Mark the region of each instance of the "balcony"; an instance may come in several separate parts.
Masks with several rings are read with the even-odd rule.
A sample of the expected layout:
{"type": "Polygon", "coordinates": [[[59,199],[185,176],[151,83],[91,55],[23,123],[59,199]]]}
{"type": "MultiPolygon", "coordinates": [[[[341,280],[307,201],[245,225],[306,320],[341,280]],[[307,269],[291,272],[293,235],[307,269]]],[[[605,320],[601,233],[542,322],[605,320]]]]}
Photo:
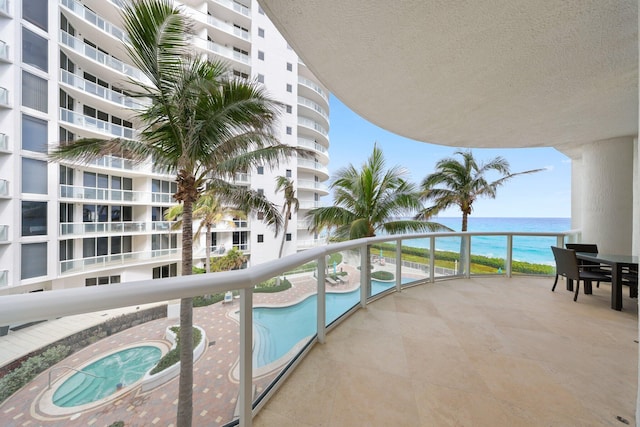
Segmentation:
{"type": "Polygon", "coordinates": [[[0,62],[4,62],[7,63],[11,62],[10,60],[10,56],[9,45],[7,45],[4,41],[0,41],[0,62]]]}
{"type": "MultiPolygon", "coordinates": [[[[255,426],[279,425],[286,418],[294,425],[313,425],[329,416],[336,425],[356,425],[363,420],[374,419],[381,425],[440,425],[446,422],[472,419],[483,425],[536,425],[589,425],[594,423],[616,425],[615,415],[634,424],[637,364],[631,363],[637,355],[637,301],[625,297],[626,312],[610,311],[607,283],[574,304],[571,293],[549,291],[553,276],[531,277],[512,273],[511,250],[518,233],[493,233],[505,240],[505,274],[440,276],[436,273],[433,250],[424,260],[423,268],[405,264],[402,248],[424,238],[433,249],[438,238],[467,238],[470,244],[484,233],[437,233],[405,236],[371,238],[319,247],[247,270],[211,274],[209,280],[194,276],[67,290],[62,297],[56,292],[0,297],[0,326],[206,294],[239,290],[240,297],[228,307],[221,304],[194,310],[195,324],[216,325],[232,312],[241,325],[230,321],[227,332],[216,332],[215,352],[195,362],[196,369],[222,379],[212,396],[209,381],[194,382],[194,416],[232,420],[237,398],[241,426],[251,424],[253,395],[269,410],[258,413],[255,426]],[[253,312],[263,313],[258,305],[268,304],[273,311],[273,295],[285,298],[286,293],[254,295],[252,286],[268,278],[284,275],[297,283],[295,293],[312,295],[313,303],[303,318],[313,329],[280,360],[271,366],[252,365],[252,350],[260,351],[260,342],[269,338],[262,332],[253,347],[253,312]],[[393,282],[377,288],[375,300],[358,271],[369,271],[370,259],[363,255],[380,245],[387,245],[386,267],[377,262],[372,268],[399,273],[393,282]],[[327,268],[346,273],[341,284],[325,284],[327,268]],[[353,296],[352,302],[334,311],[333,297],[346,291],[353,296]],[[326,257],[341,254],[339,267],[327,265],[326,257]],[[213,409],[212,401],[228,403],[213,409]],[[288,376],[287,383],[271,388],[288,376]],[[223,365],[221,354],[232,363],[223,365]]],[[[175,399],[174,392],[165,388],[153,391],[132,416],[126,405],[111,405],[110,414],[126,421],[143,412],[165,424],[175,421],[175,405],[157,405],[158,399],[175,399]]],[[[153,328],[151,322],[92,345],[83,355],[78,353],[64,362],[79,365],[98,352],[113,351],[114,339],[122,346],[145,341],[153,328]]],[[[41,375],[9,399],[6,408],[26,402],[38,404],[38,397],[46,386],[47,375],[41,375]]],[[[559,243],[575,235],[568,233],[528,233],[559,243]]],[[[14,413],[24,422],[32,418],[28,410],[14,413]]],[[[89,417],[105,409],[101,406],[82,411],[89,417]]]]}
{"type": "Polygon", "coordinates": [[[0,133],[0,152],[8,152],[9,150],[9,145],[8,140],[9,142],[9,136],[3,133],[0,133]]]}
{"type": "Polygon", "coordinates": [[[197,21],[204,23],[221,31],[229,35],[248,41],[250,40],[250,33],[247,31],[230,24],[214,16],[203,13],[197,13],[191,16],[197,21]]]}
{"type": "Polygon", "coordinates": [[[120,93],[114,91],[82,78],[65,70],[60,69],[60,82],[68,85],[84,93],[101,98],[106,101],[117,104],[119,106],[134,109],[140,109],[151,104],[149,100],[135,99],[120,93]]]}
{"type": "Polygon", "coordinates": [[[329,122],[329,115],[323,107],[309,99],[302,96],[298,96],[298,105],[306,107],[311,110],[318,114],[328,122],[329,122]]]}
{"type": "Polygon", "coordinates": [[[9,0],[0,0],[0,16],[4,16],[5,17],[10,18],[11,16],[9,8],[9,0]]]}
{"type": "Polygon", "coordinates": [[[329,157],[329,153],[326,147],[312,140],[302,137],[298,137],[298,146],[310,149],[320,153],[325,156],[328,162],[329,157]]]}
{"type": "Polygon", "coordinates": [[[104,32],[114,37],[124,43],[128,43],[129,41],[128,37],[124,31],[116,26],[113,25],[109,22],[92,11],[83,6],[81,3],[74,0],[60,0],[59,4],[65,7],[83,20],[90,23],[104,32]]]}
{"type": "Polygon", "coordinates": [[[9,184],[8,180],[0,179],[0,198],[9,198],[10,194],[9,193],[9,184]]]}
{"type": "Polygon", "coordinates": [[[319,193],[323,193],[319,195],[327,195],[329,192],[328,186],[325,183],[312,180],[299,179],[297,182],[298,190],[306,190],[313,191],[319,193]]]}
{"type": "Polygon", "coordinates": [[[61,275],[68,274],[73,274],[91,271],[95,271],[135,264],[139,264],[145,262],[156,262],[161,258],[174,261],[179,257],[181,249],[167,249],[137,252],[131,252],[98,256],[61,261],[59,264],[61,275]]]}
{"type": "Polygon", "coordinates": [[[158,203],[167,204],[174,203],[173,195],[168,193],[145,192],[141,191],[124,190],[66,185],[59,185],[60,193],[59,197],[62,199],[75,199],[83,201],[89,200],[93,201],[126,202],[134,204],[141,204],[158,203]]]}
{"type": "Polygon", "coordinates": [[[250,17],[250,10],[249,8],[234,1],[230,0],[213,0],[214,3],[217,3],[226,7],[244,16],[249,17],[250,17]]]}
{"type": "Polygon", "coordinates": [[[6,287],[8,284],[8,270],[0,270],[0,288],[6,287]]]}
{"type": "Polygon", "coordinates": [[[300,201],[299,204],[299,209],[304,210],[314,209],[319,207],[323,207],[327,204],[321,201],[300,201]]]}
{"type": "Polygon", "coordinates": [[[137,133],[134,129],[121,126],[73,111],[62,108],[60,108],[60,121],[72,125],[78,129],[91,131],[109,137],[115,137],[129,139],[136,139],[137,133]]]}
{"type": "Polygon", "coordinates": [[[314,172],[320,173],[326,176],[324,177],[328,179],[329,173],[328,168],[320,163],[312,160],[298,158],[297,162],[297,166],[300,168],[308,169],[314,172]]]}
{"type": "Polygon", "coordinates": [[[233,231],[237,231],[240,229],[245,229],[249,228],[250,224],[249,220],[240,219],[236,219],[231,221],[223,221],[212,226],[212,229],[216,231],[226,231],[224,230],[233,231]]]}
{"type": "Polygon", "coordinates": [[[6,88],[2,87],[0,87],[0,108],[10,108],[9,96],[9,92],[6,88]]]}
{"type": "Polygon", "coordinates": [[[143,83],[150,84],[150,80],[138,69],[98,50],[80,40],[61,30],[60,33],[60,42],[64,45],[83,56],[101,64],[117,72],[135,79],[143,83]]]}
{"type": "Polygon", "coordinates": [[[306,78],[299,75],[298,80],[298,84],[308,88],[320,95],[328,104],[329,102],[329,97],[328,92],[324,90],[321,86],[312,80],[306,78]]]}
{"type": "Polygon", "coordinates": [[[149,223],[145,221],[138,222],[128,221],[123,222],[92,222],[60,223],[60,236],[79,236],[97,234],[124,233],[126,234],[137,233],[144,233],[151,229],[154,231],[167,231],[171,229],[171,223],[167,222],[153,223],[149,223]]]}
{"type": "Polygon", "coordinates": [[[9,242],[9,226],[7,225],[0,225],[0,244],[5,244],[9,242]]]}
{"type": "Polygon", "coordinates": [[[251,175],[248,173],[236,173],[232,181],[234,184],[239,185],[249,185],[251,182],[251,175]]]}

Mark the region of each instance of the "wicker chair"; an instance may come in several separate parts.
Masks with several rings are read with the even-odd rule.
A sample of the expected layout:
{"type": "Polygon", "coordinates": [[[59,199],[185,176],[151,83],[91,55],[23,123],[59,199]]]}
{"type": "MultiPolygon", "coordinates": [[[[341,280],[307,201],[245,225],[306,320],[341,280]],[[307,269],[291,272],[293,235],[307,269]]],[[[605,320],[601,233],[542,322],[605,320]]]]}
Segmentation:
{"type": "Polygon", "coordinates": [[[567,249],[551,246],[556,264],[556,275],[552,290],[554,291],[558,281],[559,276],[563,276],[568,280],[572,280],[576,281],[574,301],[577,301],[580,285],[580,281],[584,281],[585,293],[590,293],[591,289],[591,282],[596,281],[611,282],[611,277],[602,273],[594,272],[589,269],[582,269],[579,264],[578,260],[576,256],[576,251],[572,249],[567,249]]]}

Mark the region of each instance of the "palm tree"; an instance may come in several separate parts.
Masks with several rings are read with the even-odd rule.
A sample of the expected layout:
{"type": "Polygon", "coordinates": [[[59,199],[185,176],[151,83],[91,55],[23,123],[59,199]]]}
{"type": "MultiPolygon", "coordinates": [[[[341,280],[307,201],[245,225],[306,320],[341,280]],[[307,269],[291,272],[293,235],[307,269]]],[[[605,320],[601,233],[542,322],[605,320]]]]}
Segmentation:
{"type": "MultiPolygon", "coordinates": [[[[331,187],[334,193],[334,206],[312,209],[307,215],[313,232],[320,232],[326,229],[333,229],[333,236],[340,241],[374,236],[379,232],[390,234],[444,230],[449,228],[436,223],[419,220],[400,219],[422,208],[419,197],[414,185],[402,178],[408,172],[397,165],[387,170],[382,150],[375,144],[371,155],[358,171],[352,164],[337,171],[331,187]]],[[[371,291],[368,269],[360,272],[367,276],[365,281],[368,285],[368,295],[371,291]]],[[[367,246],[366,260],[370,259],[370,250],[367,246]]]]}
{"type": "Polygon", "coordinates": [[[297,199],[293,180],[283,176],[276,176],[276,185],[275,192],[283,191],[284,195],[284,202],[282,208],[282,212],[284,219],[283,234],[278,257],[281,258],[283,254],[284,245],[286,240],[287,231],[291,213],[297,213],[299,206],[299,200],[297,199]]]}
{"type": "MultiPolygon", "coordinates": [[[[443,210],[453,206],[458,206],[462,213],[462,232],[467,231],[468,217],[472,212],[474,202],[481,197],[495,198],[497,189],[507,181],[518,175],[534,173],[544,169],[538,169],[515,173],[511,173],[508,161],[499,155],[486,163],[478,163],[470,150],[463,151],[459,150],[453,154],[462,156],[462,162],[455,158],[446,158],[436,162],[436,172],[425,177],[421,184],[421,197],[425,200],[432,200],[434,205],[423,210],[417,215],[415,219],[427,219],[432,217],[443,210]],[[485,176],[492,171],[498,173],[500,178],[489,182],[485,176]]],[[[464,270],[466,253],[465,249],[466,245],[464,237],[461,241],[460,258],[460,267],[464,270]]]]}
{"type": "MultiPolygon", "coordinates": [[[[221,223],[225,223],[231,227],[235,227],[235,222],[229,217],[240,218],[246,218],[245,212],[227,206],[223,206],[211,190],[204,193],[195,201],[192,214],[193,219],[199,219],[200,223],[194,235],[197,242],[204,227],[205,230],[205,239],[206,243],[205,254],[205,273],[211,272],[210,264],[211,262],[211,249],[212,245],[211,230],[214,225],[221,223]]],[[[168,209],[165,214],[165,219],[172,221],[177,219],[175,226],[181,228],[182,224],[183,204],[177,204],[168,209]]]]}
{"type": "Polygon", "coordinates": [[[502,157],[498,156],[485,163],[478,164],[470,150],[462,151],[458,150],[453,154],[462,156],[462,162],[454,158],[446,158],[437,162],[435,172],[425,177],[421,184],[421,197],[425,200],[432,200],[434,205],[420,212],[417,218],[427,219],[452,206],[458,206],[462,213],[462,226],[461,231],[467,231],[468,217],[472,212],[474,202],[481,197],[496,198],[496,189],[515,176],[538,172],[544,169],[537,169],[514,173],[510,172],[509,163],[502,157]],[[486,174],[492,171],[498,173],[501,177],[489,183],[486,178],[486,174]]]}
{"type": "MultiPolygon", "coordinates": [[[[284,156],[300,150],[275,142],[272,130],[281,105],[269,98],[257,83],[231,78],[228,68],[222,62],[212,62],[191,54],[191,23],[170,0],[137,0],[123,7],[122,14],[125,30],[131,43],[125,47],[133,63],[150,80],[149,85],[130,80],[139,89],[135,96],[150,98],[150,105],[137,112],[137,119],[142,127],[136,141],[116,139],[109,140],[83,139],[61,145],[52,152],[53,159],[87,163],[107,155],[124,155],[133,161],[144,162],[151,158],[155,165],[176,176],[177,188],[174,198],[183,205],[182,244],[182,275],[192,274],[193,205],[203,187],[214,188],[219,201],[249,212],[255,209],[264,212],[266,221],[278,230],[282,222],[278,209],[263,196],[229,182],[235,174],[262,165],[275,166],[284,156]]],[[[181,365],[177,415],[177,426],[191,426],[192,416],[193,355],[189,345],[183,345],[180,354],[181,365]]],[[[192,343],[192,298],[182,298],[180,313],[180,342],[192,343]]]]}

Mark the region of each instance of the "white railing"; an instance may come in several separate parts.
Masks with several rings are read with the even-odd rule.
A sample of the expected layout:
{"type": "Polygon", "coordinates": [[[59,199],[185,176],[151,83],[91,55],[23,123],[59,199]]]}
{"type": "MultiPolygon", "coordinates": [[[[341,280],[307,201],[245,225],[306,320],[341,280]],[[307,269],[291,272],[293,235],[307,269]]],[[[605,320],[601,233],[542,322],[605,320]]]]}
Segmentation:
{"type": "Polygon", "coordinates": [[[91,59],[112,69],[147,84],[151,83],[147,76],[138,69],[96,49],[62,30],[60,30],[60,40],[63,45],[67,46],[86,57],[91,59]]]}
{"type": "Polygon", "coordinates": [[[328,149],[322,145],[312,140],[306,138],[300,137],[298,137],[298,146],[302,147],[309,148],[322,153],[328,156],[328,149]]]}
{"type": "MultiPolygon", "coordinates": [[[[228,59],[231,59],[249,65],[250,63],[250,57],[246,54],[236,51],[229,47],[223,46],[211,41],[206,41],[206,49],[228,59]]],[[[196,39],[196,44],[201,45],[204,40],[196,39]]]]}
{"type": "Polygon", "coordinates": [[[67,260],[59,262],[60,268],[60,274],[67,274],[99,270],[112,267],[138,263],[141,261],[154,261],[160,257],[166,257],[179,255],[181,250],[174,248],[172,249],[167,249],[147,251],[122,253],[76,259],[67,260]]]}
{"type": "MultiPolygon", "coordinates": [[[[94,234],[117,233],[134,233],[147,232],[147,224],[156,224],[142,221],[136,222],[123,221],[121,222],[85,222],[63,223],[60,224],[60,235],[79,235],[94,234]]],[[[171,226],[164,222],[162,223],[168,226],[163,231],[169,231],[171,226]]]]}
{"type": "Polygon", "coordinates": [[[136,99],[114,91],[80,77],[65,70],[60,69],[60,81],[87,93],[117,104],[121,106],[133,109],[140,109],[149,105],[150,105],[150,100],[140,98],[136,99]]]}
{"type": "Polygon", "coordinates": [[[60,186],[60,198],[81,199],[85,200],[108,201],[121,201],[139,203],[173,203],[172,194],[166,193],[161,193],[138,191],[90,187],[67,185],[62,184],[60,186]]]}
{"type": "MultiPolygon", "coordinates": [[[[384,259],[393,263],[389,270],[395,272],[394,281],[383,292],[401,291],[403,284],[403,250],[422,238],[427,244],[424,255],[425,263],[416,265],[414,270],[419,272],[423,264],[427,273],[411,280],[410,285],[436,281],[436,239],[458,239],[464,242],[460,256],[463,274],[456,274],[458,278],[470,277],[470,250],[474,239],[492,236],[505,240],[504,276],[511,277],[515,237],[527,236],[548,239],[556,245],[560,245],[579,236],[579,231],[541,233],[494,232],[474,233],[435,233],[367,238],[316,247],[288,256],[242,270],[113,284],[107,287],[87,287],[0,297],[0,325],[8,325],[149,303],[161,302],[212,294],[222,294],[228,291],[239,291],[239,300],[234,310],[239,321],[239,418],[240,426],[252,426],[252,416],[254,367],[252,363],[253,339],[253,290],[256,285],[270,278],[295,275],[296,271],[307,272],[306,279],[316,278],[316,310],[308,310],[315,318],[312,324],[315,330],[293,356],[297,359],[305,356],[309,345],[324,343],[328,325],[333,320],[326,317],[328,308],[326,280],[331,268],[327,263],[331,256],[339,253],[345,267],[350,266],[353,281],[357,284],[354,306],[342,310],[338,321],[344,320],[345,314],[366,306],[373,292],[373,283],[368,283],[368,274],[358,274],[371,269],[373,257],[366,256],[382,249],[381,245],[391,246],[384,259]]],[[[122,261],[109,256],[80,260],[82,265],[71,265],[81,270],[85,263],[112,265],[122,261]]],[[[269,385],[264,394],[256,397],[262,404],[269,398],[272,390],[269,385]]],[[[116,257],[150,257],[148,252],[142,254],[121,254],[116,257]]],[[[277,375],[275,382],[283,380],[287,375],[277,375]]],[[[333,264],[334,276],[337,267],[333,264]]]]}
{"type": "Polygon", "coordinates": [[[0,180],[0,197],[8,197],[9,195],[9,183],[7,180],[1,179],[0,180]]]}
{"type": "Polygon", "coordinates": [[[245,40],[250,40],[250,33],[246,30],[244,30],[221,20],[212,15],[197,14],[199,21],[202,15],[206,16],[206,23],[221,30],[225,32],[236,36],[245,40]]]}
{"type": "Polygon", "coordinates": [[[7,89],[3,87],[0,87],[0,105],[9,107],[9,93],[7,89]]]}
{"type": "Polygon", "coordinates": [[[10,16],[9,7],[9,0],[0,0],[0,14],[4,14],[6,16],[10,16]]]}
{"type": "Polygon", "coordinates": [[[328,137],[328,131],[320,124],[308,118],[300,116],[298,116],[298,125],[301,125],[305,127],[311,128],[320,133],[323,135],[328,137]]]}
{"type": "Polygon", "coordinates": [[[298,103],[299,105],[303,105],[315,111],[325,118],[328,122],[329,120],[329,115],[324,108],[323,109],[320,105],[313,101],[309,99],[302,96],[298,96],[298,103]]]}
{"type": "Polygon", "coordinates": [[[227,230],[234,231],[240,228],[249,228],[249,220],[233,220],[231,221],[222,221],[219,223],[212,225],[212,229],[214,229],[217,231],[227,230]],[[232,221],[233,225],[230,224],[232,221]]]}
{"type": "Polygon", "coordinates": [[[251,174],[247,173],[237,173],[234,175],[233,182],[234,184],[238,184],[239,185],[244,184],[248,185],[251,181],[251,174]]]}
{"type": "Polygon", "coordinates": [[[317,171],[322,172],[328,175],[329,172],[327,167],[323,166],[321,163],[306,159],[300,159],[300,157],[297,161],[298,166],[300,166],[313,169],[317,171]]]}
{"type": "Polygon", "coordinates": [[[301,85],[308,87],[316,92],[321,96],[328,102],[329,102],[329,96],[328,94],[320,85],[313,81],[304,77],[300,76],[298,78],[298,83],[301,85]]]}
{"type": "Polygon", "coordinates": [[[0,40],[0,60],[9,61],[9,46],[5,42],[0,40]]]}
{"type": "Polygon", "coordinates": [[[60,4],[64,6],[70,10],[85,21],[92,24],[101,30],[111,35],[124,43],[130,43],[127,35],[123,30],[107,21],[92,11],[83,6],[82,4],[74,0],[60,0],[60,4]]]}
{"type": "Polygon", "coordinates": [[[321,207],[325,207],[326,203],[321,201],[300,201],[299,204],[299,209],[313,209],[321,207]]]}
{"type": "Polygon", "coordinates": [[[0,133],[0,151],[8,151],[8,142],[9,138],[8,135],[4,134],[5,133],[0,133]]]}
{"type": "Polygon", "coordinates": [[[97,159],[96,159],[88,164],[112,169],[125,170],[136,170],[141,169],[142,165],[133,161],[129,159],[111,155],[107,155],[97,159]]]}
{"type": "Polygon", "coordinates": [[[113,136],[128,139],[136,139],[137,133],[134,129],[118,125],[78,113],[64,108],[60,108],[60,120],[73,125],[89,129],[113,136]]]}
{"type": "Polygon", "coordinates": [[[8,270],[0,270],[0,288],[5,287],[8,285],[8,270]]]}
{"type": "Polygon", "coordinates": [[[0,225],[0,243],[4,243],[8,242],[9,236],[9,226],[7,225],[0,225]]]}
{"type": "Polygon", "coordinates": [[[327,243],[325,239],[308,239],[306,240],[297,240],[296,243],[297,248],[310,248],[317,247],[322,245],[326,245],[326,243],[327,243]]]}
{"type": "Polygon", "coordinates": [[[325,192],[329,191],[328,190],[328,186],[325,183],[313,181],[314,180],[298,180],[297,183],[299,188],[313,189],[318,190],[325,192]]]}
{"type": "Polygon", "coordinates": [[[220,4],[245,16],[250,16],[250,10],[249,8],[234,1],[230,0],[214,0],[214,2],[220,4]]]}

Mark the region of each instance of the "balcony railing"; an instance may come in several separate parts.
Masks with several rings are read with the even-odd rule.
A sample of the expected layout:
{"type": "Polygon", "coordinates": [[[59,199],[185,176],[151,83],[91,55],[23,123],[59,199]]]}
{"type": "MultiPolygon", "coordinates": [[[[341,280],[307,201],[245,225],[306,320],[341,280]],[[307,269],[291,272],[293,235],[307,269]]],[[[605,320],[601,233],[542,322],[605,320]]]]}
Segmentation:
{"type": "Polygon", "coordinates": [[[298,83],[301,85],[308,87],[316,92],[320,95],[328,102],[329,102],[329,97],[327,92],[320,86],[315,82],[311,80],[301,76],[299,76],[298,79],[298,83]]]}
{"type": "Polygon", "coordinates": [[[214,0],[214,2],[220,4],[241,14],[245,16],[250,16],[250,10],[249,8],[234,1],[230,0],[214,0]]]}
{"type": "Polygon", "coordinates": [[[160,257],[174,257],[180,254],[180,249],[167,249],[137,252],[131,252],[91,257],[61,261],[60,264],[60,274],[67,274],[98,270],[130,264],[135,264],[144,261],[154,260],[160,257]]]}
{"type": "Polygon", "coordinates": [[[8,107],[10,106],[9,101],[9,92],[6,88],[2,87],[0,87],[0,106],[4,107],[8,107]]]}
{"type": "Polygon", "coordinates": [[[7,180],[1,179],[0,180],[0,197],[9,197],[9,183],[7,180]]]}
{"type": "Polygon", "coordinates": [[[140,99],[135,99],[120,93],[114,91],[80,77],[65,70],[60,70],[60,81],[87,93],[117,104],[121,106],[133,109],[139,109],[148,106],[151,101],[140,99]]]}
{"type": "Polygon", "coordinates": [[[322,145],[312,140],[306,138],[298,137],[298,146],[307,148],[315,150],[328,156],[328,149],[322,145]]]}
{"type": "Polygon", "coordinates": [[[235,184],[242,185],[246,185],[250,184],[251,180],[251,174],[247,173],[237,173],[234,175],[233,182],[235,184]]]}
{"type": "Polygon", "coordinates": [[[102,167],[115,169],[122,170],[136,170],[140,168],[140,165],[128,159],[116,156],[108,155],[101,158],[97,159],[89,164],[102,167]]]}
{"type": "MultiPolygon", "coordinates": [[[[8,325],[149,303],[161,302],[212,294],[222,294],[228,291],[239,291],[239,300],[234,308],[239,324],[238,343],[232,344],[240,349],[236,380],[240,387],[232,396],[238,396],[239,425],[251,425],[254,396],[254,381],[259,382],[266,367],[253,359],[254,352],[259,353],[261,349],[254,345],[268,338],[265,333],[287,333],[288,327],[261,332],[260,340],[254,341],[254,311],[261,309],[253,306],[254,286],[268,279],[285,276],[291,280],[298,276],[302,281],[314,283],[311,308],[303,313],[303,320],[312,329],[303,331],[302,336],[275,364],[279,367],[266,383],[260,383],[260,389],[265,391],[255,397],[256,401],[265,402],[270,396],[275,384],[287,377],[286,372],[296,365],[290,361],[304,358],[310,345],[324,343],[328,327],[343,320],[359,308],[365,307],[372,297],[400,290],[405,286],[427,283],[453,276],[463,278],[471,277],[471,250],[474,240],[490,237],[503,241],[502,250],[503,271],[493,272],[511,278],[514,255],[519,237],[538,238],[555,245],[561,245],[577,236],[577,231],[536,233],[495,232],[487,233],[435,233],[367,238],[317,247],[244,270],[115,284],[103,288],[91,287],[0,297],[0,325],[8,325]],[[460,246],[459,258],[462,273],[451,268],[438,270],[436,248],[440,239],[456,239],[465,243],[460,246]],[[335,302],[336,293],[327,292],[327,283],[336,283],[335,277],[354,285],[354,289],[344,302],[335,302]],[[374,283],[364,271],[372,269],[384,269],[394,277],[390,283],[374,283]],[[423,257],[416,262],[415,249],[419,242],[423,257]]],[[[146,252],[114,255],[62,262],[68,271],[110,266],[135,260],[148,259],[154,256],[146,252]]],[[[176,255],[174,249],[164,255],[176,255]]],[[[553,275],[552,271],[543,274],[553,275]]]]}
{"type": "Polygon", "coordinates": [[[0,151],[8,151],[8,142],[9,138],[8,135],[4,134],[5,133],[0,133],[0,151]]]}
{"type": "Polygon", "coordinates": [[[246,54],[236,51],[229,47],[223,46],[211,41],[207,41],[207,49],[221,56],[249,65],[251,61],[250,62],[250,57],[246,54]]]}
{"type": "Polygon", "coordinates": [[[245,40],[250,40],[250,33],[246,30],[241,29],[219,19],[212,15],[206,15],[206,22],[210,25],[219,29],[227,33],[232,34],[236,36],[245,40]]]}
{"type": "Polygon", "coordinates": [[[62,108],[60,108],[60,120],[64,122],[113,136],[128,139],[135,139],[137,133],[134,129],[125,127],[78,113],[73,111],[62,108]]]}
{"type": "Polygon", "coordinates": [[[60,185],[60,198],[79,199],[101,201],[114,201],[118,202],[122,201],[136,203],[174,203],[172,194],[166,193],[147,192],[127,190],[121,190],[102,188],[65,185],[60,185]]]}
{"type": "Polygon", "coordinates": [[[0,288],[5,287],[8,285],[8,270],[0,270],[0,288]]]}
{"type": "Polygon", "coordinates": [[[60,40],[63,45],[65,45],[84,56],[108,67],[116,71],[138,80],[146,84],[151,84],[150,80],[138,69],[115,58],[109,55],[104,53],[76,38],[64,31],[60,30],[60,40]]]}
{"type": "Polygon", "coordinates": [[[323,135],[328,137],[328,131],[320,124],[312,120],[305,117],[298,116],[298,125],[304,126],[315,130],[323,135]]]}
{"type": "Polygon", "coordinates": [[[9,5],[9,0],[0,0],[0,15],[3,15],[8,17],[10,16],[9,5]]]}
{"type": "Polygon", "coordinates": [[[313,181],[314,180],[299,180],[297,181],[299,189],[300,188],[311,189],[319,190],[324,192],[328,192],[328,187],[325,183],[313,181]]]}
{"type": "Polygon", "coordinates": [[[329,173],[327,167],[323,166],[321,163],[306,159],[301,159],[299,158],[297,162],[299,167],[300,166],[316,170],[317,171],[327,174],[329,173]]]}
{"type": "Polygon", "coordinates": [[[79,17],[97,27],[101,30],[111,35],[121,41],[127,43],[129,42],[128,37],[124,31],[93,12],[85,7],[80,3],[74,0],[60,0],[60,4],[66,7],[79,17]]]}
{"type": "Polygon", "coordinates": [[[9,54],[10,54],[9,50],[9,46],[5,42],[0,40],[0,61],[3,61],[8,62],[10,59],[9,54]]]}
{"type": "Polygon", "coordinates": [[[118,233],[140,233],[145,232],[150,229],[154,231],[170,231],[172,222],[144,222],[146,221],[135,222],[124,221],[122,222],[92,222],[60,223],[60,235],[80,235],[95,234],[118,233]]]}
{"type": "Polygon", "coordinates": [[[299,105],[303,105],[315,111],[325,118],[328,122],[329,120],[329,116],[325,109],[318,104],[314,102],[313,101],[301,96],[298,96],[298,103],[299,105]]]}
{"type": "Polygon", "coordinates": [[[9,226],[7,225],[0,225],[0,244],[3,243],[7,243],[9,239],[9,226]]]}
{"type": "Polygon", "coordinates": [[[323,207],[327,204],[326,203],[321,201],[300,201],[299,204],[299,209],[305,209],[303,210],[310,209],[314,209],[319,207],[323,207]]]}

